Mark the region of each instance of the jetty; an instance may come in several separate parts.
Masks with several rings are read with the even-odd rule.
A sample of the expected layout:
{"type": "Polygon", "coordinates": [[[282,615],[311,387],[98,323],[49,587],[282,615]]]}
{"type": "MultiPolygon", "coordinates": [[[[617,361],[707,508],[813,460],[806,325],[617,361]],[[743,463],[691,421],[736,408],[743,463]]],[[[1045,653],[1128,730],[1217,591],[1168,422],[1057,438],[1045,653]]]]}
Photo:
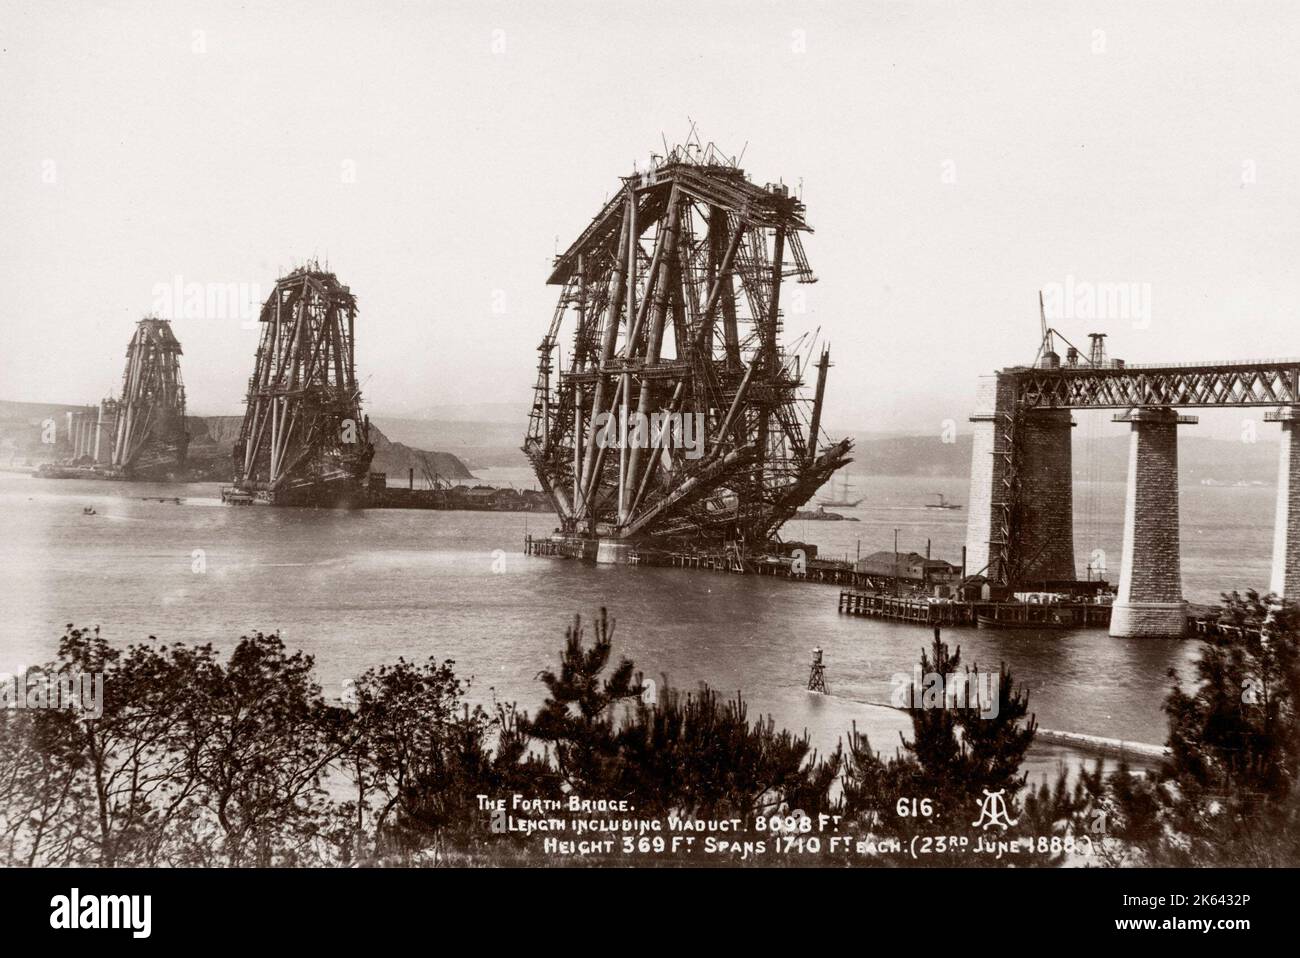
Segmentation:
{"type": "Polygon", "coordinates": [[[1111,606],[1106,602],[1077,600],[1054,602],[972,600],[914,595],[893,595],[872,591],[845,590],[840,593],[838,610],[841,614],[870,617],[930,626],[965,626],[1056,629],[1064,627],[1085,628],[1104,628],[1109,626],[1111,606]]]}

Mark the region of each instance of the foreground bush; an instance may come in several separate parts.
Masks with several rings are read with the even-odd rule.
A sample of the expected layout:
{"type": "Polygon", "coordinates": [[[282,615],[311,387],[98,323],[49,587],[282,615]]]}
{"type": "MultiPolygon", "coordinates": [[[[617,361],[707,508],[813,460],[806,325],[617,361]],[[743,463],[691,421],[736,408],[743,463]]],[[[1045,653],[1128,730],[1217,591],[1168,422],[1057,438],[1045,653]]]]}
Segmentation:
{"type": "MultiPolygon", "coordinates": [[[[365,672],[344,703],[327,702],[314,678],[312,657],[287,651],[277,634],[245,636],[225,659],[209,646],[146,644],[115,648],[96,631],[68,628],[47,671],[104,674],[102,710],[0,709],[0,862],[13,865],[292,865],[557,863],[483,809],[482,798],[512,795],[626,800],[637,818],[739,819],[750,829],[759,816],[839,814],[843,833],[883,840],[938,834],[966,846],[939,849],[922,864],[1179,863],[1294,864],[1300,857],[1296,788],[1300,735],[1296,612],[1251,595],[1225,597],[1225,616],[1243,627],[1241,639],[1206,639],[1194,687],[1169,693],[1171,760],[1152,777],[1084,770],[1070,786],[1063,769],[1056,783],[1029,789],[1020,768],[1037,726],[1005,665],[998,671],[996,710],[979,701],[931,709],[912,701],[912,734],[891,757],[882,757],[856,729],[826,758],[769,718],[751,719],[742,697],[724,698],[705,686],[690,693],[646,682],[626,658],[612,664],[614,624],[601,610],[589,644],[580,618],[569,627],[557,670],[539,674],[548,696],[534,718],[507,704],[472,706],[452,661],[399,662],[365,672]],[[975,816],[990,793],[1001,793],[1009,822],[990,837],[1052,840],[1032,854],[997,858],[969,854],[987,829],[975,816]],[[1081,860],[1066,839],[1094,842],[1098,853],[1081,860]]],[[[922,673],[957,674],[966,668],[937,634],[920,661],[922,673]]]]}
{"type": "Polygon", "coordinates": [[[687,695],[665,687],[658,705],[642,701],[640,680],[626,660],[602,680],[612,649],[613,624],[601,610],[594,645],[586,649],[580,619],[568,631],[559,674],[543,673],[550,695],[535,720],[506,704],[489,711],[466,702],[467,684],[455,675],[453,662],[397,663],[370,670],[357,680],[346,704],[329,704],[314,680],[312,657],[287,651],[277,634],[244,636],[226,660],[207,646],[143,644],[117,649],[95,631],[69,627],[47,672],[104,675],[103,713],[64,709],[0,709],[0,862],[13,865],[286,865],[527,859],[530,854],[517,837],[497,833],[478,796],[575,794],[629,798],[640,816],[724,814],[749,818],[763,811],[827,808],[839,760],[819,761],[804,738],[776,728],[771,719],[750,722],[743,699],[724,701],[707,688],[687,695]]]}
{"type": "Polygon", "coordinates": [[[1201,638],[1195,686],[1185,689],[1171,671],[1173,686],[1164,706],[1170,720],[1169,761],[1152,780],[1116,780],[1111,784],[1120,832],[1135,863],[1161,865],[1295,865],[1300,859],[1300,617],[1295,606],[1251,593],[1224,595],[1221,622],[1236,632],[1201,638]]]}

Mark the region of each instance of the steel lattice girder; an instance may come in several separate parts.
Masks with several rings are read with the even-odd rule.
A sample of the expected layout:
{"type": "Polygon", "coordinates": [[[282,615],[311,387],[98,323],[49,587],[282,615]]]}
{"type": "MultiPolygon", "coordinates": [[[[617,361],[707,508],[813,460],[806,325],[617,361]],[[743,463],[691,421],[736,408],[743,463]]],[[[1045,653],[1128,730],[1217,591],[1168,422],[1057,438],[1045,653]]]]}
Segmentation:
{"type": "MultiPolygon", "coordinates": [[[[549,282],[563,287],[551,325],[542,342],[533,411],[524,447],[567,532],[592,532],[626,538],[692,534],[756,540],[770,537],[848,457],[848,441],[820,448],[820,435],[814,436],[799,371],[779,349],[781,281],[815,282],[798,237],[807,230],[801,202],[782,187],[755,187],[734,165],[685,162],[675,155],[675,161],[631,178],[557,262],[549,282]],[[604,416],[642,416],[651,412],[697,417],[707,438],[698,459],[670,446],[612,448],[598,439],[604,416]],[[573,327],[570,361],[557,373],[554,358],[567,319],[573,327]]],[[[817,368],[822,382],[829,359],[817,368]]]]}
{"type": "Polygon", "coordinates": [[[185,425],[185,393],[178,362],[183,351],[167,320],[150,317],[139,321],[127,349],[121,400],[113,405],[114,421],[110,452],[110,463],[129,472],[182,465],[186,458],[189,437],[185,425]]]}
{"type": "Polygon", "coordinates": [[[1300,360],[1238,363],[1065,369],[1007,369],[1002,374],[1016,377],[1016,402],[1027,408],[1127,408],[1147,406],[1193,407],[1240,407],[1289,405],[1299,401],[1300,360]]]}
{"type": "Polygon", "coordinates": [[[261,310],[262,332],[246,400],[246,412],[234,452],[238,486],[248,489],[306,488],[328,482],[358,483],[365,478],[373,453],[356,383],[354,329],[357,304],[350,290],[331,273],[305,266],[281,278],[261,310]]]}

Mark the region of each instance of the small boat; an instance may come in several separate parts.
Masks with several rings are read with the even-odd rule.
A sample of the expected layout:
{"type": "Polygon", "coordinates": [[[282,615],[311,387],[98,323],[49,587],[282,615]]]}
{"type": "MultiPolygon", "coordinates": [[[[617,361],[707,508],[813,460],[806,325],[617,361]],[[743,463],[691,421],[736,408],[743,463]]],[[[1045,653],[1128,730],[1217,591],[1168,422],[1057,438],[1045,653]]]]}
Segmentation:
{"type": "Polygon", "coordinates": [[[1062,620],[1059,616],[1044,620],[1004,619],[978,614],[977,619],[977,626],[982,629],[1056,630],[1061,630],[1075,627],[1076,623],[1062,620]]]}
{"type": "Polygon", "coordinates": [[[927,503],[925,507],[933,509],[956,510],[962,509],[963,505],[948,502],[942,493],[931,493],[939,498],[937,503],[927,503]]]}
{"type": "Polygon", "coordinates": [[[92,516],[96,515],[96,510],[92,507],[83,507],[83,515],[92,516]]]}

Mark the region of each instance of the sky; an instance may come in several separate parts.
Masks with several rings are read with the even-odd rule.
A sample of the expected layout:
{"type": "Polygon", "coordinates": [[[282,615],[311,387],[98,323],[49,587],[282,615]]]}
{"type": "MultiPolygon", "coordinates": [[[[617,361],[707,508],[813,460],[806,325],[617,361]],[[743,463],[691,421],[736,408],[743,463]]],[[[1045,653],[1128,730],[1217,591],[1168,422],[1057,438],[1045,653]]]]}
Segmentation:
{"type": "Polygon", "coordinates": [[[1300,185],[1300,4],[1170,2],[1166,3],[614,2],[19,3],[0,1],[0,399],[91,403],[119,386],[124,354],[135,321],[161,306],[172,288],[236,289],[244,302],[176,318],[191,413],[239,414],[258,334],[249,318],[283,272],[314,258],[329,265],[359,298],[357,367],[371,412],[410,415],[437,404],[529,401],[537,352],[560,290],[545,283],[552,257],[579,233],[624,176],[691,130],[735,156],[757,183],[782,181],[801,192],[814,231],[804,244],[819,281],[785,322],[787,341],[818,327],[833,349],[825,421],[830,430],[937,432],[950,419],[965,429],[979,375],[1034,359],[1039,337],[1039,290],[1046,290],[1053,324],[1074,343],[1106,331],[1111,354],[1136,362],[1300,355],[1295,333],[1300,185]]]}

